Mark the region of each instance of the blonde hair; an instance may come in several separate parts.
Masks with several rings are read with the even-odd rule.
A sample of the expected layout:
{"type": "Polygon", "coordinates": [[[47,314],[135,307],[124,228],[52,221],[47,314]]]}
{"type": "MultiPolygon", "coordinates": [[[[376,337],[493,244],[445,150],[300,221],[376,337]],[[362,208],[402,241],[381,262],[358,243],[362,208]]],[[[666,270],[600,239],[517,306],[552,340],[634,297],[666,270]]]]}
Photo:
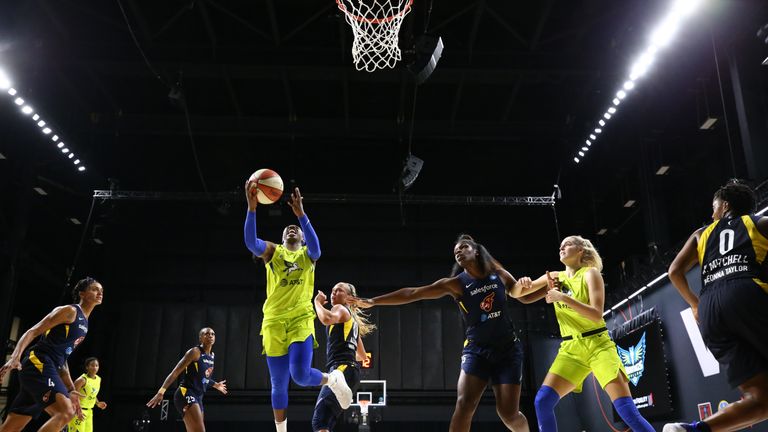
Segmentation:
{"type": "Polygon", "coordinates": [[[590,240],[589,240],[577,235],[566,237],[582,249],[583,253],[581,260],[582,265],[594,267],[598,269],[598,271],[602,271],[603,267],[602,259],[597,250],[590,240]]]}
{"type": "MultiPolygon", "coordinates": [[[[368,314],[358,307],[351,304],[347,304],[353,319],[357,322],[359,330],[359,336],[364,337],[373,332],[377,326],[369,321],[370,318],[368,314]]],[[[347,286],[348,293],[352,296],[357,297],[356,287],[352,284],[347,282],[340,282],[347,286]]]]}

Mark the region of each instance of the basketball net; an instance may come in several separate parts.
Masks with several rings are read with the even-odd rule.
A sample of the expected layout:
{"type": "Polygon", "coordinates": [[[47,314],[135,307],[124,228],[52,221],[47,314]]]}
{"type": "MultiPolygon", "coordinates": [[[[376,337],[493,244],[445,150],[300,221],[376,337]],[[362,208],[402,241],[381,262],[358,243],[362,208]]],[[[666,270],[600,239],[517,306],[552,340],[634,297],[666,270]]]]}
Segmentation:
{"type": "Polygon", "coordinates": [[[338,7],[345,15],[346,22],[352,27],[354,35],[352,50],[353,59],[357,70],[362,71],[372,72],[378,69],[393,68],[401,58],[401,51],[398,46],[398,37],[400,28],[405,16],[410,12],[413,0],[336,0],[338,7]]]}
{"type": "Polygon", "coordinates": [[[366,415],[368,414],[368,411],[369,405],[371,401],[369,400],[360,400],[359,402],[361,413],[361,414],[366,415]]]}

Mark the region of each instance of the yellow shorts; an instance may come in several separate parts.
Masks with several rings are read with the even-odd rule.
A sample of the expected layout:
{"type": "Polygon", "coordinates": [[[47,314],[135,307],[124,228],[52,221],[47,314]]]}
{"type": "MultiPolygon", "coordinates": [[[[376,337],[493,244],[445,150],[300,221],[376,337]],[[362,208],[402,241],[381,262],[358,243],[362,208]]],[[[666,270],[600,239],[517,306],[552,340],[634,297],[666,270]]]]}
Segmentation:
{"type": "Polygon", "coordinates": [[[67,432],[93,432],[93,410],[96,407],[88,409],[84,408],[82,410],[84,416],[83,420],[78,419],[77,416],[68,424],[67,432]]]}
{"type": "Polygon", "coordinates": [[[609,333],[606,331],[599,334],[582,338],[580,337],[562,342],[555,360],[548,371],[565,379],[575,386],[574,392],[581,392],[584,379],[592,372],[600,384],[602,388],[615,379],[620,371],[627,378],[627,374],[618,355],[616,345],[610,338],[609,333]]]}
{"type": "Polygon", "coordinates": [[[318,345],[316,337],[315,338],[314,315],[305,315],[300,317],[281,319],[273,319],[263,322],[261,333],[263,340],[263,349],[262,353],[272,357],[287,355],[289,344],[296,342],[302,342],[306,340],[308,336],[312,335],[314,340],[313,347],[317,349],[318,345]]]}

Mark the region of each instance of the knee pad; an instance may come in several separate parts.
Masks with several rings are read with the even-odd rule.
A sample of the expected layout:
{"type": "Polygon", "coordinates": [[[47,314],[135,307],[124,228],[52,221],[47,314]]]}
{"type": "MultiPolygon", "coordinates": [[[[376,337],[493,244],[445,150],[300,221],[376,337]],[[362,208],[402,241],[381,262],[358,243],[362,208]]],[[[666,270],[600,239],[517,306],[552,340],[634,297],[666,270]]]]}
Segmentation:
{"type": "Polygon", "coordinates": [[[560,399],[558,393],[552,388],[548,386],[543,385],[538,391],[535,397],[534,405],[538,416],[541,411],[543,413],[553,411],[560,399]]]}
{"type": "Polygon", "coordinates": [[[635,432],[652,432],[654,430],[647,420],[642,417],[635,405],[631,397],[621,397],[613,401],[613,404],[619,414],[625,423],[635,432]]]}

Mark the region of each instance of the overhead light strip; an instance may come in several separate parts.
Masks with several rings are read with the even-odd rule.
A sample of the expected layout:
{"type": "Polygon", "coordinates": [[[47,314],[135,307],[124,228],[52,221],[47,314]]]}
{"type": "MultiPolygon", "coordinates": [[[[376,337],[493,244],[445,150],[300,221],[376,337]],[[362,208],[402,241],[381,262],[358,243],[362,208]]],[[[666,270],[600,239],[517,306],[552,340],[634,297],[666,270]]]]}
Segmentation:
{"type": "Polygon", "coordinates": [[[650,36],[649,45],[636,59],[630,68],[628,77],[612,99],[612,103],[600,117],[594,130],[588,133],[589,139],[586,138],[587,150],[583,150],[579,144],[572,160],[577,164],[584,160],[592,144],[596,142],[601,131],[617,112],[617,108],[635,87],[638,80],[647,74],[654,62],[659,51],[667,46],[684,21],[697,9],[704,0],[674,0],[670,9],[650,36]]]}
{"type": "Polygon", "coordinates": [[[1,68],[0,71],[0,92],[9,96],[12,103],[19,107],[22,114],[35,122],[38,127],[44,135],[49,136],[51,140],[59,150],[62,155],[74,165],[78,172],[82,172],[86,171],[86,167],[82,162],[63,141],[61,141],[59,136],[51,127],[47,122],[42,119],[40,115],[19,93],[13,86],[10,79],[1,68]]]}

